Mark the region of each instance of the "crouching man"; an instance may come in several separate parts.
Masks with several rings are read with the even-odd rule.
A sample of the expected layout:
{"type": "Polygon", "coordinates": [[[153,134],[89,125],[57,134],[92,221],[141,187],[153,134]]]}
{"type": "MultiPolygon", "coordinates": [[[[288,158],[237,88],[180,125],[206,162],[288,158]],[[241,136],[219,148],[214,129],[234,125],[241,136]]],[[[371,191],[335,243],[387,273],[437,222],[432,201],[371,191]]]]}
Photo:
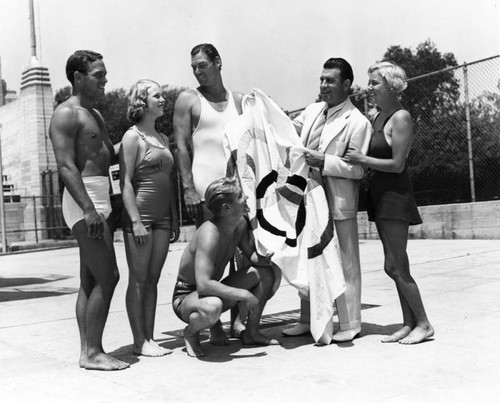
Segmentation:
{"type": "Polygon", "coordinates": [[[244,215],[248,212],[248,206],[236,179],[223,178],[210,183],[205,194],[205,202],[214,217],[201,225],[186,248],[181,258],[179,271],[172,302],[174,311],[179,318],[188,324],[184,331],[184,337],[188,355],[194,357],[204,356],[198,335],[201,330],[220,326],[220,317],[223,312],[240,303],[248,310],[246,327],[241,336],[242,343],[248,345],[275,345],[279,342],[260,333],[259,324],[264,306],[274,292],[275,276],[270,266],[270,260],[259,255],[255,252],[244,215]],[[253,265],[232,273],[221,280],[226,266],[235,253],[237,246],[253,265]]]}

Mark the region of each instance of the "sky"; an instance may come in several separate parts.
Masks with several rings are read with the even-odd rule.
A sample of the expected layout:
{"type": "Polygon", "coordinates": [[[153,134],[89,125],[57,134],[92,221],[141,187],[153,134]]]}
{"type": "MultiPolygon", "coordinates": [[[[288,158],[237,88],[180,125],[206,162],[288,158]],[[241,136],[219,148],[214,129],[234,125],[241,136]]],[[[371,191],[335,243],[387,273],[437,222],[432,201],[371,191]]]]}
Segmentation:
{"type": "MultiPolygon", "coordinates": [[[[274,99],[282,108],[289,110],[299,109],[314,101],[319,91],[319,76],[324,62],[330,57],[344,57],[354,68],[354,84],[366,88],[368,66],[381,59],[389,46],[398,45],[415,50],[418,45],[428,39],[435,43],[440,52],[454,54],[458,63],[470,62],[500,54],[500,0],[348,0],[84,0],[34,0],[38,56],[43,66],[48,68],[54,93],[68,84],[64,71],[66,60],[77,49],[91,49],[103,54],[108,73],[107,89],[128,88],[138,79],[148,78],[177,87],[197,87],[190,66],[190,50],[197,44],[207,42],[214,44],[221,54],[223,80],[227,88],[248,93],[254,88],[259,88],[274,99]]],[[[19,91],[22,70],[28,63],[31,56],[28,0],[0,0],[0,53],[2,74],[10,90],[19,91]]]]}

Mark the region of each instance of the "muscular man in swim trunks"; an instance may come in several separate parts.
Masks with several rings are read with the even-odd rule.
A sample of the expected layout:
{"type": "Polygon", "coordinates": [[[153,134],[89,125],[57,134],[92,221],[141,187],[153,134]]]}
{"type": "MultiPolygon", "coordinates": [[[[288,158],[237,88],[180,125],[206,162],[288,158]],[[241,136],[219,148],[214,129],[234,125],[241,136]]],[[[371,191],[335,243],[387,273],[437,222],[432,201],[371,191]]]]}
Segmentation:
{"type": "Polygon", "coordinates": [[[109,184],[108,171],[114,152],[113,146],[109,139],[102,116],[94,107],[99,97],[104,94],[107,72],[100,54],[90,51],[78,51],[69,57],[66,67],[66,74],[73,87],[72,96],[55,110],[50,123],[49,133],[53,146],[60,176],[64,180],[65,188],[63,196],[63,214],[66,222],[78,241],[80,252],[80,287],[76,305],[76,312],[81,344],[80,367],[87,369],[106,370],[118,370],[126,368],[130,365],[105,353],[102,346],[102,336],[110,305],[111,299],[119,277],[111,231],[106,220],[111,211],[109,196],[109,184]]]}
{"type": "Polygon", "coordinates": [[[223,178],[212,182],[208,187],[205,195],[206,205],[215,216],[201,225],[186,248],[181,258],[179,271],[172,302],[174,311],[180,319],[189,324],[183,332],[188,356],[197,357],[204,355],[199,338],[199,332],[204,329],[212,328],[220,319],[221,313],[240,303],[249,311],[245,330],[241,333],[242,344],[275,345],[279,342],[260,333],[259,324],[265,304],[272,294],[273,290],[274,277],[269,258],[261,257],[252,249],[247,223],[243,216],[248,210],[248,206],[236,179],[223,178]],[[237,245],[252,264],[233,273],[221,280],[227,263],[233,257],[237,245]]]}
{"type": "Polygon", "coordinates": [[[175,140],[178,148],[178,164],[184,190],[184,200],[188,212],[195,220],[197,228],[212,215],[204,202],[205,190],[211,182],[226,175],[226,159],[223,147],[224,129],[227,122],[235,118],[242,113],[241,107],[242,93],[228,90],[224,87],[221,74],[222,62],[217,50],[212,44],[201,44],[194,47],[191,52],[191,65],[194,74],[199,84],[198,88],[183,91],[178,97],[175,104],[173,120],[175,140]],[[192,164],[189,153],[190,148],[193,154],[192,164]]]}

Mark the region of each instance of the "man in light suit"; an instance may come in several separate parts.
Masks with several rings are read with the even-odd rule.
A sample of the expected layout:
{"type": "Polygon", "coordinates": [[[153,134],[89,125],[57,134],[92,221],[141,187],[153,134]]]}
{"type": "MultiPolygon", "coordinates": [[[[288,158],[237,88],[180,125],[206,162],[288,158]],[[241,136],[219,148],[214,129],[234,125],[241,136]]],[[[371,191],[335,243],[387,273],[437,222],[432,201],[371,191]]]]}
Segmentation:
{"type": "MultiPolygon", "coordinates": [[[[348,147],[355,147],[365,154],[368,150],[372,132],[371,124],[359,110],[353,105],[348,96],[353,80],[353,71],[348,62],[341,58],[330,58],[325,62],[320,79],[320,92],[322,101],[310,105],[295,119],[293,123],[307,150],[304,154],[308,165],[321,171],[324,179],[330,210],[334,220],[334,224],[341,252],[342,266],[346,283],[346,291],[336,301],[340,330],[333,335],[333,342],[345,342],[353,339],[361,333],[361,279],[357,219],[359,181],[364,175],[364,167],[345,162],[342,157],[348,147]]],[[[286,335],[296,336],[308,333],[310,329],[309,302],[301,298],[301,315],[298,325],[282,332],[286,335]]]]}

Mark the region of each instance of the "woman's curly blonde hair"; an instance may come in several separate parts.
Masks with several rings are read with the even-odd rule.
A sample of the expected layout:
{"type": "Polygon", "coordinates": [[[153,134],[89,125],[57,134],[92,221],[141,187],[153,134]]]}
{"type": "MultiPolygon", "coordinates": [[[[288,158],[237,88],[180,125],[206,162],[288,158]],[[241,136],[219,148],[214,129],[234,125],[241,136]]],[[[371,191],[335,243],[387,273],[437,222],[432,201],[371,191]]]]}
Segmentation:
{"type": "Polygon", "coordinates": [[[140,120],[143,115],[148,109],[147,101],[148,91],[151,87],[157,86],[160,87],[158,83],[152,80],[146,79],[141,79],[134,84],[131,89],[129,93],[129,99],[127,113],[127,117],[130,122],[134,124],[140,121],[140,120]]]}
{"type": "Polygon", "coordinates": [[[394,92],[398,94],[402,92],[406,89],[407,85],[406,80],[406,74],[403,68],[395,63],[391,61],[383,61],[375,64],[371,66],[368,70],[368,75],[376,71],[385,79],[390,89],[394,92]]]}

